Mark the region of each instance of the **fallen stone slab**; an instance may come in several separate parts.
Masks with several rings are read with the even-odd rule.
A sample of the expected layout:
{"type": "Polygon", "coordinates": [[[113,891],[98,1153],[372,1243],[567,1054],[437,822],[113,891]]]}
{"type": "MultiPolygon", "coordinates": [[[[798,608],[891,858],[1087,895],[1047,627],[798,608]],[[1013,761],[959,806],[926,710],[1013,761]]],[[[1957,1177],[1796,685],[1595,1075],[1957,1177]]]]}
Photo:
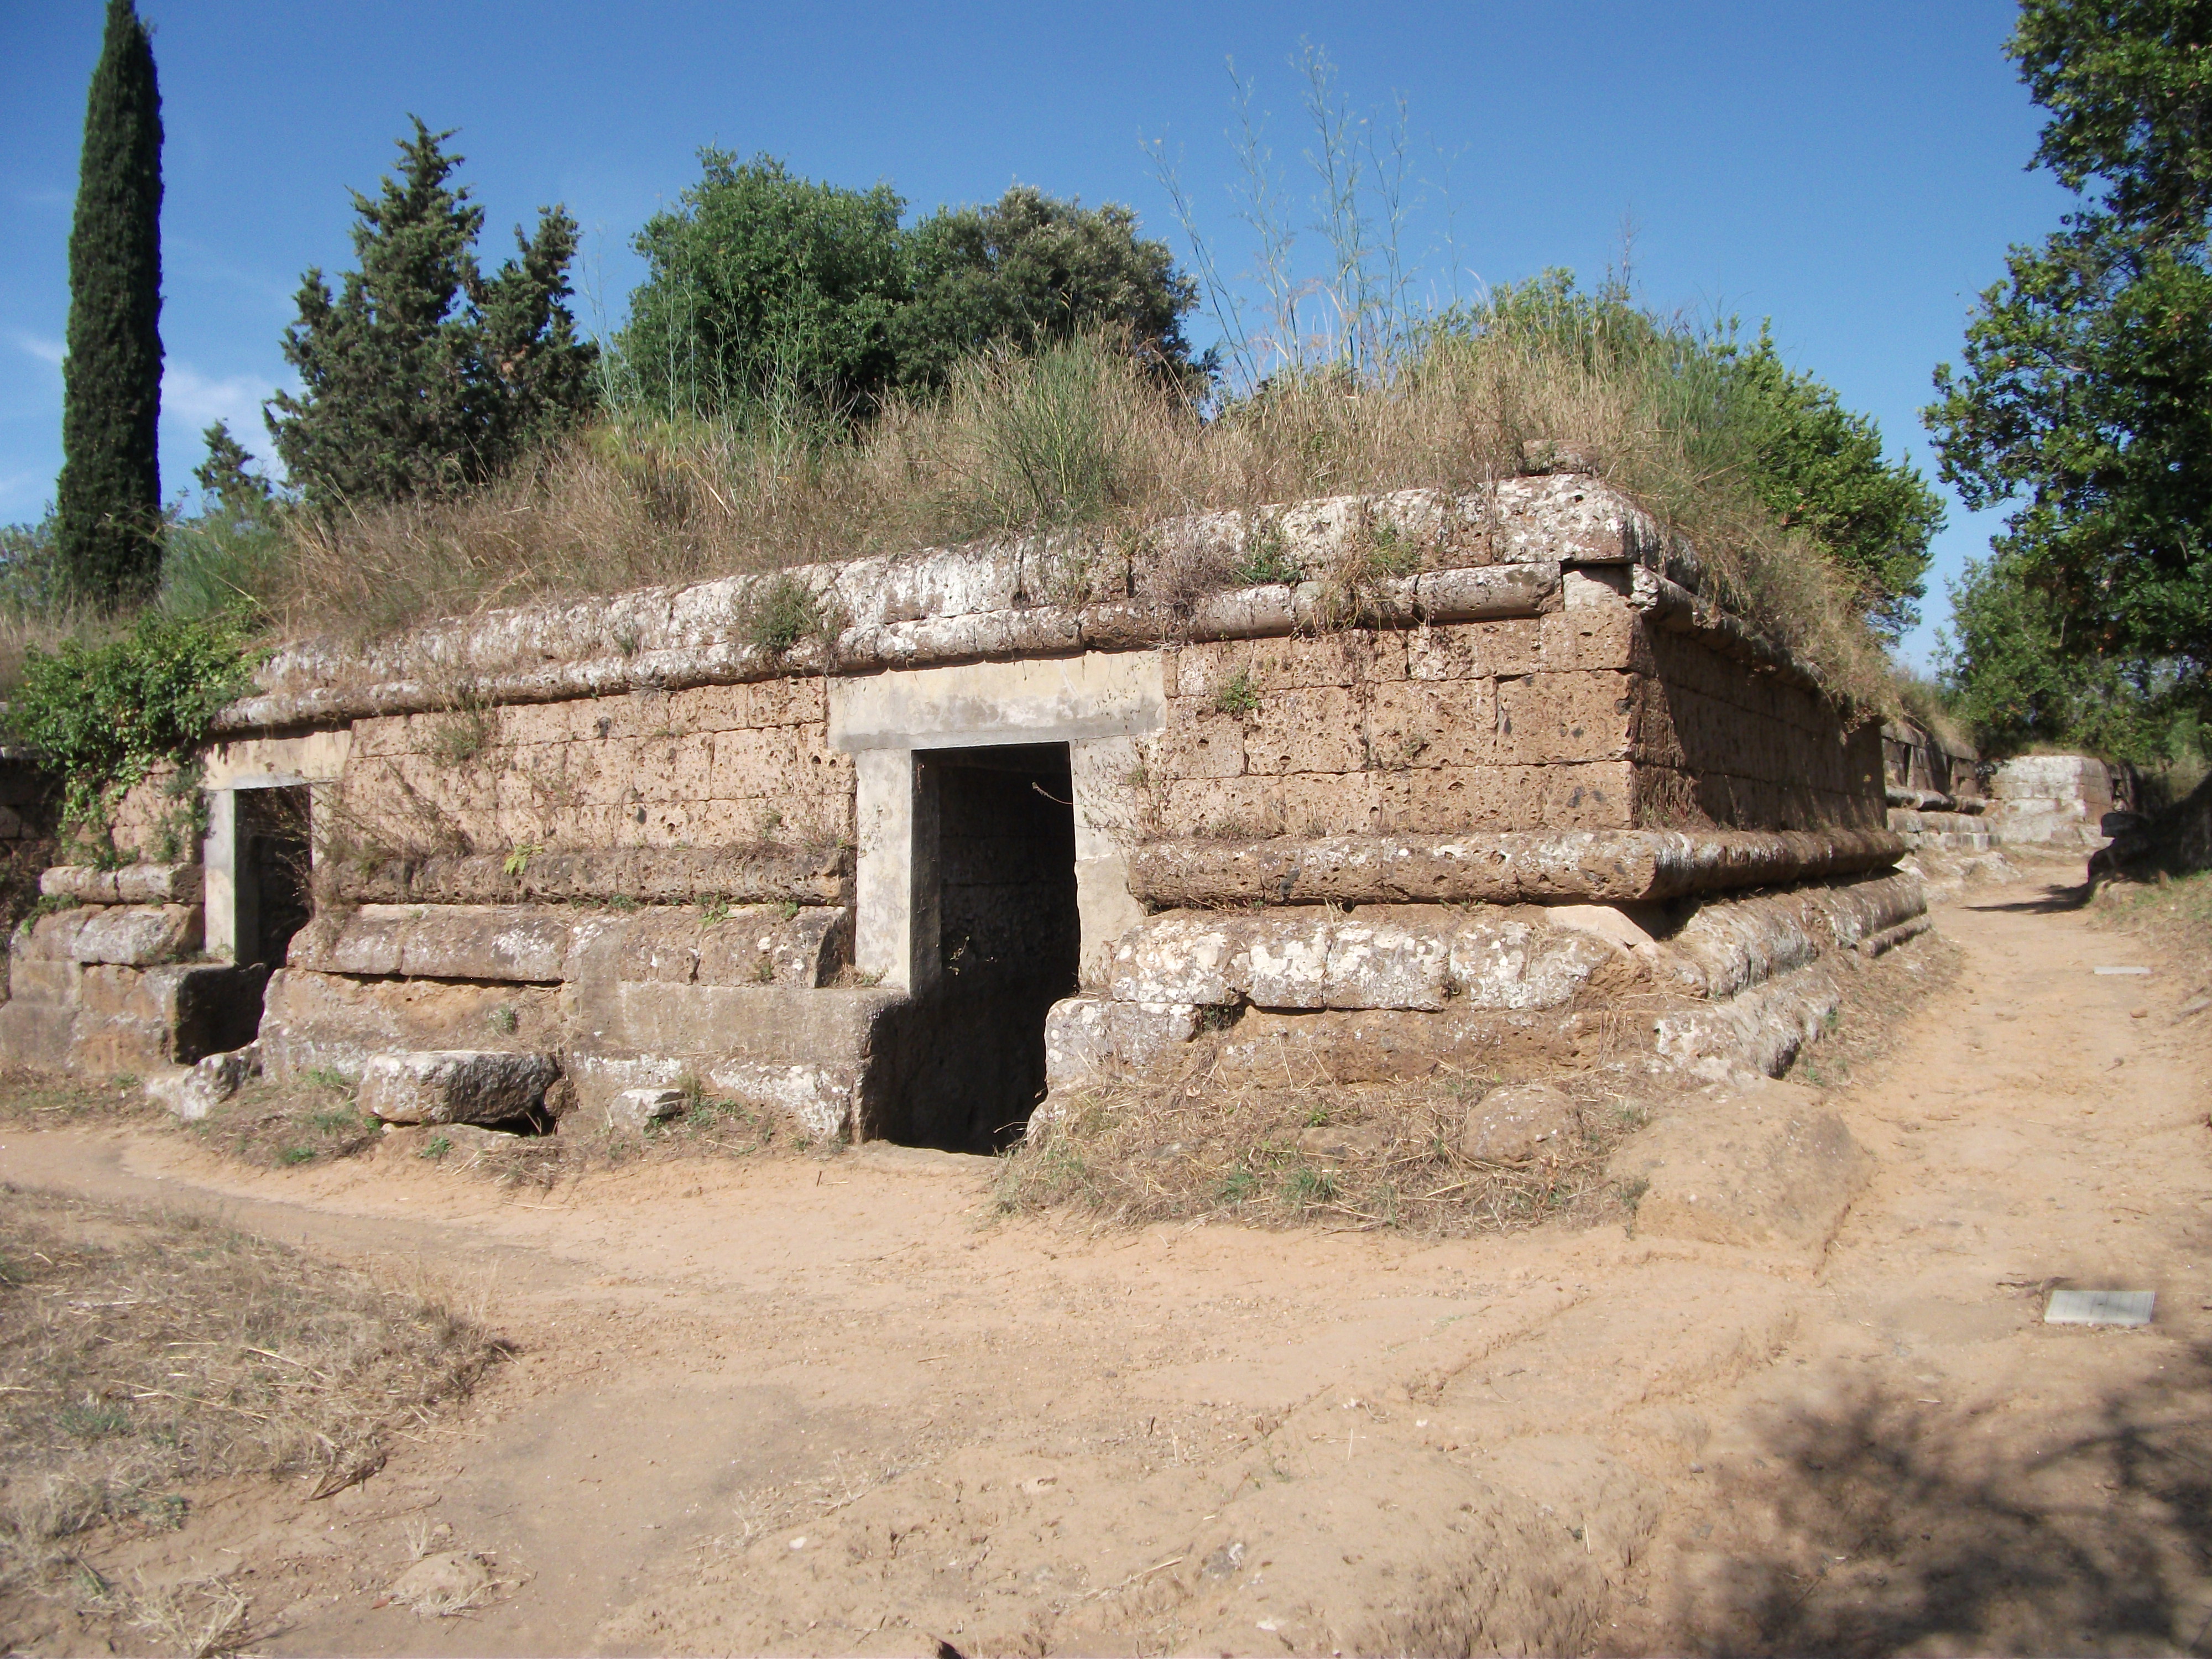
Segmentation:
{"type": "Polygon", "coordinates": [[[2118,1327],[2137,1329],[2151,1324],[2155,1307],[2155,1291],[2147,1291],[2089,1290],[2065,1288],[2051,1291],[2043,1320],[2045,1324],[2118,1327]]]}
{"type": "Polygon", "coordinates": [[[643,1130],[649,1124],[668,1120],[684,1113],[691,1097],[683,1088],[644,1088],[626,1089],[615,1095],[607,1106],[608,1122],[614,1128],[633,1131],[643,1130]]]}
{"type": "Polygon", "coordinates": [[[1635,1228],[1639,1234],[1782,1252],[1802,1257],[1820,1256],[1872,1173],[1875,1161],[1817,1090],[1765,1079],[1743,1079],[1683,1097],[1677,1105],[1618,1147],[1608,1163],[1608,1175],[1634,1195],[1635,1228]]]}
{"type": "Polygon", "coordinates": [[[386,1122],[403,1124],[493,1124],[520,1117],[541,1107],[547,1089],[559,1076],[559,1064],[552,1054],[473,1050],[441,1050],[371,1055],[362,1070],[359,1097],[361,1108],[386,1122]]]}
{"type": "Polygon", "coordinates": [[[147,1096],[185,1122],[202,1121],[217,1106],[234,1097],[249,1079],[261,1074],[262,1064],[258,1045],[249,1045],[243,1048],[206,1055],[188,1068],[147,1081],[147,1096]]]}

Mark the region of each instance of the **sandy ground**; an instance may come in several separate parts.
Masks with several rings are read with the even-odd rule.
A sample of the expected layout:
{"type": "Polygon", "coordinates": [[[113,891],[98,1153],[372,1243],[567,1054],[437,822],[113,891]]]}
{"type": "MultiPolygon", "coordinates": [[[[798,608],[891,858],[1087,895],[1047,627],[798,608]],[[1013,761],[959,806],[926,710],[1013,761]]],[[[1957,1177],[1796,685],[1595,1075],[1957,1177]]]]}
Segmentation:
{"type": "MultiPolygon", "coordinates": [[[[128,1583],[220,1575],[251,1598],[253,1651],[278,1654],[745,1651],[893,1654],[1129,1651],[2180,1650],[2212,1624],[2212,1320],[2203,1262],[2212,1246],[2212,1014],[2181,1014],[2203,971],[2063,906],[2035,883],[1971,890],[1940,915],[1965,964],[1835,1101],[1880,1167],[1820,1262],[1636,1237],[1619,1224],[1441,1243],[1358,1234],[1176,1225],[1131,1233],[996,1218],[978,1161],[878,1148],[825,1161],[662,1164],[514,1192],[396,1158],[256,1176],[164,1135],[78,1129],[0,1135],[0,1180],[218,1209],[237,1224],[347,1258],[383,1258],[462,1284],[520,1351],[468,1407],[407,1443],[368,1484],[320,1503],[266,1483],[204,1495],[182,1531],[111,1541],[103,1569],[128,1583]],[[489,1602],[458,1618],[422,1618],[380,1597],[419,1547],[482,1552],[499,1580],[489,1602]],[[2043,1326],[2051,1283],[2156,1290],[2156,1324],[2131,1334],[2043,1326]],[[2149,976],[2096,976],[2113,963],[2150,963],[2149,976]]],[[[13,1637],[43,1651],[105,1650],[105,1635],[55,1607],[13,1637]]]]}

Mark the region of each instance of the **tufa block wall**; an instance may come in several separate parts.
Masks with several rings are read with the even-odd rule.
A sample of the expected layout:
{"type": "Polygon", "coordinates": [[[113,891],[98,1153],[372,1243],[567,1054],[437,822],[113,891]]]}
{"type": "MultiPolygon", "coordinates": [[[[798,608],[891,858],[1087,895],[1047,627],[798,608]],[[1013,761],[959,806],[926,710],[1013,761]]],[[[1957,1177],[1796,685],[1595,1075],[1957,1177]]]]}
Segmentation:
{"type": "MultiPolygon", "coordinates": [[[[1902,845],[1885,830],[1881,734],[1829,702],[1786,653],[1697,596],[1695,561],[1602,485],[1567,477],[1510,480],[1459,501],[1421,493],[1309,504],[1263,516],[1278,559],[1314,576],[1205,595],[1180,609],[1139,598],[1162,550],[1231,562],[1262,526],[1212,514],[1129,548],[1084,550],[1040,538],[800,571],[832,625],[783,653],[744,641],[749,577],[442,623],[366,653],[313,643],[279,653],[196,773],[147,781],[125,799],[117,837],[143,858],[174,858],[179,821],[205,818],[205,941],[218,957],[244,949],[253,880],[252,789],[284,787],[313,799],[315,917],[275,957],[258,1052],[277,1073],[410,1054],[469,1098],[470,1054],[505,1079],[518,1054],[545,1057],[546,1112],[602,1115],[623,1092],[693,1079],[828,1133],[896,1133],[944,1109],[987,1059],[1006,1089],[1055,1066],[1042,1030],[1050,971],[1016,960],[1041,939],[1091,983],[1054,1011],[1059,1075],[1136,1073],[1244,1008],[1265,1018],[1273,1055],[1300,1040],[1336,1050],[1379,1019],[1398,1044],[1472,1018],[1492,971],[1456,967],[1462,915],[1534,901],[1510,948],[1575,965],[1565,999],[1482,1009],[1547,1052],[1583,1054],[1620,998],[1661,994],[1660,959],[1558,918],[1603,900],[1624,935],[1661,945],[1697,908],[1657,902],[1729,890],[1879,876],[1902,845]],[[1314,1000],[1226,988],[1218,1000],[1115,979],[1118,941],[1209,932],[1212,906],[1270,909],[1290,932],[1251,949],[1322,963],[1314,1000]],[[1389,576],[1362,565],[1385,521],[1412,562],[1389,576]],[[1012,871],[1024,924],[989,926],[1012,871]]],[[[55,927],[18,953],[19,992],[47,1009],[0,1031],[0,1048],[28,1056],[39,1018],[92,1030],[96,929],[55,927]]],[[[1713,1049],[1775,1021],[1749,1012],[1750,979],[1683,1013],[1695,1040],[1640,1018],[1639,1064],[1713,1049]]],[[[180,1064],[204,1046],[178,1016],[134,1053],[180,1064]]],[[[183,972],[184,930],[128,972],[183,972]]],[[[99,1046],[72,1039],[35,1057],[96,1070],[99,1046]]],[[[1817,995],[1791,992],[1787,1020],[1817,1027],[1817,995]]],[[[1829,951],[1866,943],[1838,922],[1829,951]]],[[[1917,886],[1883,902],[1917,915],[1917,886]]]]}

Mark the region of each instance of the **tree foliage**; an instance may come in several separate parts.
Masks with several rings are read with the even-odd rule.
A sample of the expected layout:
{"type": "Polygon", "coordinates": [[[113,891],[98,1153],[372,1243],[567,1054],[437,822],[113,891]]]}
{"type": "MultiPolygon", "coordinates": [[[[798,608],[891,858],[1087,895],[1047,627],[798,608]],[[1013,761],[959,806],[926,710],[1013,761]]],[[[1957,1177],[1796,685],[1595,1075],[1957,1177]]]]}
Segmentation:
{"type": "Polygon", "coordinates": [[[64,359],[64,461],[56,500],[56,553],[65,582],[75,597],[106,607],[143,593],[159,568],[161,514],[157,440],[161,375],[160,210],[161,199],[160,96],[149,35],[130,0],[108,0],[102,51],[89,88],[78,193],[70,245],[70,301],[64,359]]]}
{"type": "Polygon", "coordinates": [[[229,615],[249,616],[258,608],[257,597],[285,554],[287,501],[278,495],[264,475],[247,470],[253,459],[220,420],[204,431],[207,455],[193,474],[202,493],[198,516],[173,518],[168,527],[158,602],[164,612],[182,618],[207,618],[229,615]]]}
{"type": "Polygon", "coordinates": [[[1952,587],[1954,621],[1944,675],[1951,714],[1969,724],[1981,745],[1993,753],[2016,750],[2036,743],[2063,742],[2147,767],[2165,767],[2202,750],[2202,721],[2172,662],[2106,655],[2076,657],[2063,648],[2067,617],[2050,593],[2026,581],[2019,565],[1999,557],[1970,563],[1952,587]]]}
{"type": "Polygon", "coordinates": [[[1937,401],[1925,411],[1946,477],[1973,507],[2014,502],[1990,561],[1975,567],[1957,595],[1961,623],[1949,673],[1965,697],[2014,738],[2087,741],[2089,713],[2111,696],[2153,698],[2158,707],[2212,706],[2212,5],[2164,0],[2026,0],[2008,49],[2037,101],[2051,112],[2035,158],[2087,202],[2039,246],[2011,249],[2006,278],[1984,293],[1967,328],[1960,366],[1937,368],[1937,401]],[[2041,623],[2023,635],[1977,619],[2030,615],[2041,623]],[[2033,639],[2046,661],[2028,664],[2021,640],[2033,639]]]}
{"type": "Polygon", "coordinates": [[[1134,213],[1115,204],[1091,210],[1018,184],[993,205],[941,210],[914,228],[906,239],[913,271],[911,299],[897,313],[893,332],[901,384],[910,389],[933,389],[945,384],[958,360],[1001,345],[1024,356],[1092,328],[1125,338],[1133,350],[1178,376],[1194,369],[1180,321],[1197,303],[1197,284],[1176,269],[1165,244],[1138,236],[1134,213]]]}
{"type": "Polygon", "coordinates": [[[671,412],[708,413],[793,392],[834,407],[879,391],[896,376],[890,321],[908,286],[898,228],[904,201],[884,184],[860,191],[796,178],[773,157],[741,162],[726,151],[702,151],[702,179],[683,193],[676,208],[649,218],[634,244],[648,264],[647,278],[633,294],[620,348],[624,372],[647,403],[671,412]]]}
{"type": "Polygon", "coordinates": [[[1133,214],[1115,204],[1092,210],[1018,185],[992,206],[942,210],[911,228],[901,227],[906,202],[884,183],[862,191],[799,178],[772,156],[741,162],[726,151],[702,151],[702,179],[641,231],[635,244],[649,264],[619,344],[625,385],[653,409],[714,416],[797,400],[818,410],[865,414],[890,392],[929,392],[945,386],[960,360],[1000,346],[1024,354],[1088,331],[1110,331],[1176,376],[1194,370],[1180,319],[1196,304],[1195,286],[1176,271],[1164,244],[1139,237],[1133,214]]]}
{"type": "Polygon", "coordinates": [[[451,177],[462,161],[416,118],[411,136],[398,141],[402,167],[374,198],[355,192],[356,270],[345,273],[335,295],[319,268],[306,273],[283,348],[303,383],[301,394],[277,393],[267,422],[290,477],[314,507],[442,495],[498,473],[531,447],[570,425],[592,407],[594,346],[576,338],[567,273],[579,240],[576,222],[560,207],[542,210],[534,235],[516,231],[517,253],[486,278],[474,252],[483,215],[451,177]]]}

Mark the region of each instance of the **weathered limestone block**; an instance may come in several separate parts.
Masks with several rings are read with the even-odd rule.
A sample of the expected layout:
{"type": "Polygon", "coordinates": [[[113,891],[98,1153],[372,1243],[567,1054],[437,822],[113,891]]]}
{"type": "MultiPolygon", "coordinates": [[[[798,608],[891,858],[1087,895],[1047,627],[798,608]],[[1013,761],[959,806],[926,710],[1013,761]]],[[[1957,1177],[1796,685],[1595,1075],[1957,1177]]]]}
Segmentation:
{"type": "Polygon", "coordinates": [[[383,1051],[511,1047],[519,1050],[542,1050],[558,1045],[562,1031],[559,993],[541,986],[357,978],[289,968],[270,975],[260,1033],[266,1069],[280,1081],[319,1068],[357,1081],[369,1054],[383,1051]]]}
{"type": "Polygon", "coordinates": [[[1356,915],[1332,927],[1321,1006],[1345,1009],[1401,1008],[1440,1010],[1454,989],[1449,975],[1457,940],[1441,926],[1442,919],[1410,926],[1389,918],[1370,921],[1364,915],[1356,915]]]}
{"type": "Polygon", "coordinates": [[[88,907],[64,909],[36,917],[27,927],[19,929],[11,939],[9,947],[12,962],[76,963],[76,938],[95,909],[88,907]]]}
{"type": "Polygon", "coordinates": [[[167,963],[198,948],[202,938],[203,910],[195,904],[87,906],[75,930],[70,949],[75,960],[84,964],[100,963],[145,967],[167,963]]]}
{"type": "Polygon", "coordinates": [[[441,854],[411,861],[395,860],[363,868],[349,862],[319,869],[317,882],[332,899],[386,903],[519,903],[623,899],[643,902],[685,903],[719,898],[732,903],[836,904],[850,901],[851,849],[756,843],[726,847],[620,847],[537,852],[516,872],[509,857],[497,854],[441,854]]]}
{"type": "Polygon", "coordinates": [[[74,866],[52,866],[41,873],[39,889],[43,896],[70,898],[85,904],[137,905],[199,902],[203,896],[204,869],[197,864],[138,864],[110,870],[74,866]]]}
{"type": "Polygon", "coordinates": [[[1559,609],[1561,577],[1556,559],[1503,566],[1428,572],[1415,580],[1414,605],[1421,617],[1432,623],[1450,623],[1535,616],[1559,609]]]}
{"type": "Polygon", "coordinates": [[[322,915],[295,938],[289,961],[294,967],[356,975],[549,984],[571,981],[818,986],[837,971],[848,957],[851,913],[842,907],[817,907],[786,913],[757,906],[720,913],[714,920],[697,910],[653,908],[629,914],[578,908],[512,905],[377,905],[322,915]]]}
{"type": "Polygon", "coordinates": [[[156,966],[144,969],[113,964],[88,965],[79,979],[74,1018],[69,1023],[68,1069],[85,1075],[149,1072],[168,1065],[191,1065],[206,1054],[237,1048],[252,1040],[260,1001],[262,971],[257,967],[240,968],[224,963],[156,966]]]}
{"type": "Polygon", "coordinates": [[[377,904],[318,917],[293,939],[288,965],[324,973],[428,979],[552,983],[560,981],[580,930],[591,934],[620,920],[586,913],[495,905],[403,906],[377,904]]]}
{"type": "Polygon", "coordinates": [[[1608,672],[1543,673],[1498,683],[1496,759],[1507,764],[1625,759],[1630,757],[1634,735],[1635,682],[1629,675],[1608,672]]]}
{"type": "Polygon", "coordinates": [[[1680,982],[1701,994],[1724,998],[1804,965],[1826,951],[1856,948],[1868,939],[1925,913],[1925,889],[1917,874],[1898,873],[1739,900],[1708,902],[1665,942],[1662,955],[1680,982]]]}
{"type": "Polygon", "coordinates": [[[386,1121],[402,1124],[495,1123],[520,1117],[538,1109],[559,1074],[558,1060],[550,1054],[447,1050],[378,1054],[368,1058],[362,1070],[359,1098],[362,1109],[386,1121]]]}
{"type": "Polygon", "coordinates": [[[23,956],[11,955],[9,964],[9,996],[12,1000],[42,1003],[75,1002],[82,967],[73,961],[43,960],[23,956]]]}
{"type": "Polygon", "coordinates": [[[1642,562],[1659,557],[1666,544],[1655,521],[1617,491],[1584,473],[1565,472],[1499,482],[1484,500],[1493,556],[1502,561],[1518,558],[1571,558],[1591,562],[1642,562]]]}
{"type": "Polygon", "coordinates": [[[1078,996],[1054,1004],[1048,1014],[1045,1033],[1046,1071],[1052,1089],[1085,1085],[1121,1077],[1147,1075],[1172,1051],[1189,1042],[1198,1030],[1198,1009],[1192,1005],[1127,1003],[1095,996],[1078,996]]]}
{"type": "Polygon", "coordinates": [[[568,1014],[564,1069],[579,1105],[588,1113],[603,1113],[612,1097],[628,1088],[672,1085],[686,1073],[702,1078],[720,1093],[791,1112],[816,1133],[835,1133],[832,1118],[848,1112],[856,1128],[875,1104],[862,1085],[890,1087],[885,1060],[896,1058],[888,1034],[890,1018],[907,1000],[902,992],[875,988],[799,990],[775,986],[723,987],[616,981],[588,998],[573,983],[562,994],[568,1014]]]}
{"type": "Polygon", "coordinates": [[[1523,916],[1473,915],[1431,907],[1376,907],[1349,914],[1292,909],[1242,915],[1212,912],[1170,912],[1139,921],[1115,945],[1109,990],[1116,1002],[1220,1006],[1245,1001],[1267,1009],[1442,1009],[1455,997],[1474,1007],[1547,1008],[1568,1001],[1599,973],[1610,968],[1624,981],[1639,971],[1623,950],[1581,929],[1552,929],[1537,911],[1523,916]]]}
{"type": "Polygon", "coordinates": [[[1886,830],[1775,831],[1507,830],[1453,836],[1363,835],[1316,838],[1163,840],[1139,846],[1129,856],[1133,895],[1156,906],[1342,903],[1654,900],[1878,868],[1893,864],[1905,851],[1903,840],[1886,830]]]}
{"type": "Polygon", "coordinates": [[[2061,801],[2096,805],[2093,817],[2111,808],[2112,801],[2112,773],[2106,763],[2091,757],[2071,755],[2032,755],[2012,757],[1998,766],[1990,781],[1990,795],[1996,801],[2061,801]]]}
{"type": "Polygon", "coordinates": [[[1555,927],[1548,918],[1475,917],[1462,921],[1450,937],[1449,980],[1453,993],[1471,1007],[1519,1010],[1554,1007],[1569,1001],[1592,982],[1620,984],[1637,975],[1623,947],[1583,927],[1555,927]]]}
{"type": "Polygon", "coordinates": [[[1992,827],[1994,820],[1966,813],[1926,811],[1891,807],[1887,813],[1887,827],[1914,848],[1987,852],[1997,839],[1992,827]]]}
{"type": "Polygon", "coordinates": [[[781,1111],[817,1139],[836,1139],[853,1133],[859,1090],[854,1068],[808,1065],[776,1066],[735,1060],[710,1066],[706,1080],[716,1094],[744,1104],[781,1111]]]}
{"type": "Polygon", "coordinates": [[[58,1073],[70,1070],[78,1011],[72,1002],[15,998],[0,1006],[0,1060],[11,1068],[58,1073]]]}
{"type": "Polygon", "coordinates": [[[1615,1150],[1608,1170],[1617,1181],[1644,1182],[1635,1208],[1638,1233],[1816,1256],[1824,1251],[1848,1207],[1870,1178],[1875,1161],[1816,1090],[1759,1079],[1691,1096],[1615,1150]]]}

